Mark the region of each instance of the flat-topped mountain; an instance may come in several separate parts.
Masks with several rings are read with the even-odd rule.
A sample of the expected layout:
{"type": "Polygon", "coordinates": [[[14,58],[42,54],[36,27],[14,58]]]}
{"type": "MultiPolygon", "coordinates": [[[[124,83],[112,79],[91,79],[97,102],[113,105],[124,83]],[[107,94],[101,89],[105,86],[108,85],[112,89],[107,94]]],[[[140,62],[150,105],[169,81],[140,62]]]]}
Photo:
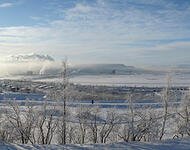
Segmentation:
{"type": "Polygon", "coordinates": [[[154,73],[154,71],[147,70],[138,68],[131,66],[127,66],[123,64],[85,64],[83,65],[76,65],[72,67],[71,66],[71,71],[75,74],[83,75],[86,74],[92,75],[105,74],[110,74],[115,75],[113,74],[126,75],[140,74],[149,73],[154,73]]]}

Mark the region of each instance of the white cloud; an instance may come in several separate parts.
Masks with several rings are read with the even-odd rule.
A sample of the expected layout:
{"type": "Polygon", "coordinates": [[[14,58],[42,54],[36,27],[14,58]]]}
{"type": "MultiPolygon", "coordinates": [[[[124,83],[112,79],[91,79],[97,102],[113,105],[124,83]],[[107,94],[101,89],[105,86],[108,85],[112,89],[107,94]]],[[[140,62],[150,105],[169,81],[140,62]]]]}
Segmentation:
{"type": "Polygon", "coordinates": [[[86,13],[91,11],[92,9],[93,11],[93,8],[87,5],[78,4],[73,8],[69,9],[70,12],[82,12],[86,13]]]}
{"type": "Polygon", "coordinates": [[[5,41],[0,41],[1,45],[3,43],[7,43],[11,44],[16,43],[30,43],[39,42],[45,40],[52,37],[50,36],[53,35],[49,33],[51,33],[51,29],[46,27],[30,26],[17,26],[13,27],[1,27],[0,30],[0,39],[10,39],[5,41]]]}
{"type": "MultiPolygon", "coordinates": [[[[156,51],[163,52],[163,53],[167,51],[172,51],[170,52],[175,51],[181,52],[179,51],[183,50],[183,52],[185,51],[189,51],[190,43],[190,41],[186,41],[188,42],[173,42],[166,44],[160,44],[153,47],[147,48],[146,47],[146,51],[156,51]]],[[[145,52],[145,48],[143,48],[144,50],[145,52]]]]}
{"type": "Polygon", "coordinates": [[[41,17],[31,16],[30,18],[33,20],[41,20],[41,17]]]}
{"type": "MultiPolygon", "coordinates": [[[[172,50],[175,48],[182,48],[186,49],[186,43],[181,42],[180,44],[164,44],[160,42],[159,45],[153,41],[168,41],[178,39],[185,39],[190,37],[190,30],[188,29],[190,21],[188,19],[190,16],[189,9],[178,9],[171,3],[166,3],[166,1],[158,1],[154,0],[150,1],[143,0],[139,1],[135,0],[122,1],[118,2],[115,0],[113,1],[118,3],[112,3],[113,0],[98,0],[97,3],[76,3],[73,8],[65,8],[58,11],[60,17],[59,20],[54,20],[45,26],[28,26],[6,27],[0,27],[0,51],[7,50],[5,53],[11,52],[16,53],[17,50],[20,54],[24,51],[31,52],[31,51],[40,52],[57,55],[59,57],[66,55],[75,55],[77,56],[86,55],[90,53],[104,55],[103,52],[115,54],[115,53],[122,54],[126,53],[126,59],[130,56],[139,56],[142,52],[157,51],[172,50]],[[155,6],[155,11],[148,7],[147,9],[138,8],[142,5],[133,5],[133,3],[145,5],[150,5],[150,7],[155,6]],[[158,9],[155,5],[160,7],[163,9],[158,9]]],[[[36,17],[31,17],[31,19],[37,20],[42,18],[36,17]]]]}
{"type": "Polygon", "coordinates": [[[13,5],[13,3],[2,3],[1,5],[0,3],[0,7],[9,7],[13,5]]]}

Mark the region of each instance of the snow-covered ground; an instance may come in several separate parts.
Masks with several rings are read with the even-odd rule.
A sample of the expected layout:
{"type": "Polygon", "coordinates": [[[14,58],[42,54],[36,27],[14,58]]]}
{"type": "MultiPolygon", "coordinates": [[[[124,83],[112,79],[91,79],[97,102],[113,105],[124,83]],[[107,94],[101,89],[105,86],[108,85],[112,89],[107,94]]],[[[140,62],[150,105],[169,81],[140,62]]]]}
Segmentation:
{"type": "MultiPolygon", "coordinates": [[[[153,87],[166,86],[167,82],[167,75],[155,75],[145,74],[143,75],[111,75],[93,76],[79,76],[71,78],[71,82],[75,83],[86,84],[104,85],[108,85],[123,86],[123,85],[128,86],[146,86],[153,87]]],[[[173,87],[174,86],[190,86],[190,79],[189,75],[173,75],[171,78],[173,87]]]]}
{"type": "MultiPolygon", "coordinates": [[[[167,82],[167,75],[158,75],[146,74],[142,74],[140,75],[84,75],[74,76],[70,77],[70,81],[73,83],[87,85],[100,85],[119,86],[140,86],[140,87],[144,86],[151,87],[155,87],[166,86],[167,82]]],[[[4,77],[0,78],[1,79],[5,79],[24,80],[38,81],[47,82],[62,82],[62,78],[56,77],[36,76],[6,76],[8,77],[4,77]]],[[[190,86],[190,76],[187,74],[173,74],[172,76],[171,74],[172,85],[175,86],[190,86]]]]}
{"type": "MultiPolygon", "coordinates": [[[[71,123],[79,123],[77,119],[76,118],[77,108],[82,107],[80,106],[97,107],[100,109],[101,116],[101,120],[105,120],[106,116],[105,117],[106,112],[111,111],[117,112],[117,114],[123,115],[127,113],[128,113],[130,103],[128,102],[130,101],[122,100],[94,100],[94,104],[93,105],[91,100],[68,100],[67,103],[68,108],[71,113],[72,111],[69,121],[71,123]]],[[[43,94],[35,94],[17,93],[13,93],[9,92],[11,93],[5,93],[0,95],[0,108],[3,108],[8,107],[9,99],[15,99],[18,103],[18,104],[24,108],[25,107],[26,99],[29,99],[31,103],[37,107],[43,106],[42,105],[46,102],[48,103],[47,104],[51,106],[55,105],[56,101],[50,99],[46,99],[43,94]]],[[[134,100],[133,103],[134,108],[146,110],[144,109],[152,109],[160,112],[163,111],[163,102],[160,100],[134,100]]],[[[168,126],[167,131],[166,129],[167,134],[165,134],[164,139],[169,139],[173,137],[175,129],[172,129],[172,124],[168,119],[167,126],[168,126]]],[[[174,101],[173,101],[171,106],[176,106],[180,104],[180,102],[174,101]]],[[[173,122],[173,118],[171,116],[171,122],[173,122]]],[[[126,122],[125,121],[120,124],[125,124],[126,122]]]]}
{"type": "MultiPolygon", "coordinates": [[[[167,123],[166,136],[165,134],[164,139],[169,139],[171,140],[160,141],[148,143],[142,142],[116,143],[110,144],[96,144],[74,145],[64,145],[66,146],[58,145],[27,145],[4,143],[0,143],[0,150],[17,150],[29,149],[33,150],[38,149],[42,150],[49,149],[53,150],[56,149],[84,149],[88,150],[93,149],[137,149],[163,150],[169,149],[176,150],[190,150],[190,138],[178,139],[172,140],[173,135],[173,131],[176,130],[171,127],[174,127],[173,118],[169,116],[167,123]]],[[[139,86],[165,86],[166,84],[167,76],[154,76],[150,75],[142,76],[137,75],[129,76],[126,75],[122,76],[116,76],[112,75],[108,76],[102,76],[79,76],[71,78],[71,82],[75,83],[86,84],[112,85],[116,86],[120,85],[139,86]]],[[[0,95],[0,107],[3,108],[7,103],[6,99],[14,99],[20,103],[20,105],[24,106],[25,100],[27,98],[29,98],[33,104],[37,106],[42,105],[46,100],[50,104],[56,103],[54,100],[47,100],[45,99],[43,94],[32,94],[10,93],[5,93],[0,95]]],[[[101,110],[101,115],[105,114],[109,110],[116,110],[118,114],[126,113],[129,104],[125,100],[109,101],[103,100],[95,101],[94,106],[98,106],[101,110]]],[[[70,118],[69,123],[78,123],[76,120],[76,110],[78,106],[92,106],[91,100],[79,101],[69,101],[68,104],[69,108],[73,114],[70,118]]],[[[158,100],[138,100],[134,102],[134,106],[141,108],[153,108],[161,112],[162,102],[158,100]]],[[[184,86],[190,86],[190,78],[186,75],[182,76],[178,75],[173,77],[172,80],[173,85],[184,86]]],[[[50,79],[35,79],[35,81],[47,81],[60,82],[62,78],[54,78],[50,79]]],[[[103,115],[101,119],[106,119],[103,115]]],[[[51,143],[56,143],[55,141],[51,143]]],[[[179,102],[175,102],[176,104],[179,102]]]]}
{"type": "Polygon", "coordinates": [[[127,143],[121,142],[123,143],[104,144],[94,144],[76,145],[33,145],[28,145],[16,144],[4,143],[0,143],[0,149],[3,150],[46,150],[75,150],[73,149],[80,150],[94,150],[92,149],[99,150],[113,150],[117,149],[122,150],[189,150],[190,148],[190,138],[185,138],[181,139],[175,139],[159,141],[148,143],[150,142],[131,142],[127,143]]]}
{"type": "MultiPolygon", "coordinates": [[[[129,103],[125,100],[94,100],[94,104],[92,104],[92,100],[67,100],[67,106],[71,109],[82,106],[97,106],[101,109],[115,109],[118,111],[124,111],[129,107],[129,103]]],[[[56,102],[55,100],[50,99],[46,99],[44,94],[39,94],[21,93],[14,93],[10,92],[8,93],[4,93],[0,94],[0,106],[2,105],[6,105],[9,99],[13,100],[13,99],[20,103],[19,105],[24,105],[26,101],[26,99],[28,99],[35,105],[41,105],[45,103],[43,102],[47,102],[48,104],[52,104],[56,102]]],[[[157,109],[162,107],[162,101],[160,100],[134,100],[133,103],[136,108],[153,108],[157,109]]],[[[175,102],[175,104],[178,104],[178,102],[175,102]]]]}

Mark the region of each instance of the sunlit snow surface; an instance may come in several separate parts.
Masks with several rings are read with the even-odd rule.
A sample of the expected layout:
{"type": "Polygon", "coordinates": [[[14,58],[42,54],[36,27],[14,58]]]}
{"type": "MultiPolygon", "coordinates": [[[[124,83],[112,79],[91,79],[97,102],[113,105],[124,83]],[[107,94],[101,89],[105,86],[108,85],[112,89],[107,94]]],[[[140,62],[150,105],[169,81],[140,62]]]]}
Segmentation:
{"type": "MultiPolygon", "coordinates": [[[[104,85],[123,86],[147,86],[151,87],[164,86],[167,84],[167,75],[153,75],[148,74],[144,75],[108,75],[90,76],[79,76],[71,78],[71,82],[75,83],[84,84],[104,85]]],[[[172,84],[176,86],[190,86],[190,76],[188,75],[173,75],[172,77],[171,75],[172,84]]]]}
{"type": "MultiPolygon", "coordinates": [[[[158,75],[146,74],[143,74],[139,75],[85,75],[71,76],[70,78],[70,82],[78,84],[89,85],[100,85],[119,86],[140,86],[155,87],[166,86],[168,76],[166,75],[158,75]]],[[[62,78],[60,77],[56,77],[50,76],[52,77],[46,76],[39,76],[41,75],[35,76],[22,76],[18,75],[20,76],[9,76],[0,78],[1,79],[6,79],[25,80],[37,81],[48,82],[62,82],[62,78]]],[[[172,74],[171,77],[171,82],[173,86],[190,86],[190,75],[188,74],[172,74]]]]}
{"type": "Polygon", "coordinates": [[[190,138],[186,138],[182,139],[178,139],[161,141],[160,141],[148,143],[142,142],[131,142],[127,143],[121,142],[123,143],[104,144],[95,144],[77,145],[64,145],[66,146],[60,145],[28,145],[14,144],[4,143],[0,143],[0,149],[3,150],[26,150],[24,149],[31,150],[74,150],[94,150],[92,149],[99,150],[113,150],[117,149],[122,150],[189,150],[190,148],[190,138]]]}
{"type": "MultiPolygon", "coordinates": [[[[176,150],[190,150],[190,138],[186,138],[184,139],[180,139],[160,141],[148,143],[140,142],[121,143],[105,144],[97,144],[75,145],[64,145],[66,146],[58,145],[24,145],[18,144],[0,143],[0,150],[22,150],[26,149],[33,150],[55,150],[70,149],[68,150],[77,149],[83,149],[88,150],[95,149],[99,150],[110,149],[128,149],[141,150],[145,149],[154,150],[169,150],[167,149],[176,150]]],[[[105,85],[109,85],[118,86],[122,85],[131,86],[154,86],[152,87],[161,86],[165,86],[167,83],[167,75],[155,75],[157,76],[151,75],[106,75],[90,76],[85,75],[81,76],[70,77],[71,82],[76,83],[82,84],[105,85]]],[[[21,105],[24,104],[26,97],[30,99],[36,99],[32,100],[34,104],[39,105],[43,104],[44,95],[19,94],[9,93],[5,93],[0,97],[1,101],[1,106],[5,106],[7,102],[3,98],[10,99],[8,98],[16,97],[16,99],[21,105]]],[[[95,105],[98,105],[101,109],[102,113],[107,111],[109,109],[116,109],[118,113],[122,113],[127,107],[127,103],[124,101],[111,102],[101,101],[97,101],[95,105]]],[[[190,76],[186,75],[172,75],[172,86],[190,86],[190,76]]],[[[15,76],[10,79],[20,79],[36,81],[56,82],[60,82],[63,80],[60,78],[46,78],[39,76],[15,76]]],[[[159,101],[143,101],[143,103],[139,103],[138,101],[134,104],[137,105],[150,106],[159,110],[161,105],[159,101]]],[[[91,105],[90,102],[92,101],[82,101],[84,102],[76,101],[68,102],[69,109],[75,110],[77,105],[91,105]]],[[[71,118],[71,123],[74,119],[75,114],[71,118]]],[[[172,138],[169,134],[166,138],[172,138]]],[[[51,100],[47,103],[53,103],[51,100]]],[[[169,122],[168,120],[168,124],[173,125],[169,122]]],[[[171,130],[169,126],[170,131],[171,130]]]]}

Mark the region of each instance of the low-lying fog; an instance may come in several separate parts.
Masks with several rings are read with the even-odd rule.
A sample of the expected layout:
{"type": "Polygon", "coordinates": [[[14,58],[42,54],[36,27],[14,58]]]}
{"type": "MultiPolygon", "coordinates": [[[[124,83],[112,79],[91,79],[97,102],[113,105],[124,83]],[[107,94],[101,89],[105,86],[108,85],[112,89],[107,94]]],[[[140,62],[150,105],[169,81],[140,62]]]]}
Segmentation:
{"type": "Polygon", "coordinates": [[[53,74],[61,69],[61,63],[59,62],[50,62],[48,61],[42,62],[38,61],[40,62],[20,62],[15,63],[5,62],[1,62],[0,65],[1,70],[0,72],[0,76],[10,75],[19,74],[30,74],[32,72],[34,74],[43,74],[47,73],[49,74],[53,74]]]}
{"type": "MultiPolygon", "coordinates": [[[[88,64],[84,65],[69,65],[69,69],[72,76],[71,82],[82,84],[89,84],[114,85],[143,86],[164,86],[167,82],[167,71],[160,70],[160,68],[156,70],[148,69],[137,68],[132,66],[128,66],[121,64],[88,64]]],[[[6,59],[0,61],[0,75],[1,79],[21,79],[26,78],[30,80],[49,81],[63,81],[59,80],[62,69],[62,61],[56,61],[50,56],[47,55],[29,54],[26,55],[18,55],[6,57],[6,59]],[[20,76],[14,76],[16,75],[22,75],[20,76]],[[31,76],[24,76],[29,75],[31,76]],[[44,76],[37,76],[42,75],[44,76]]],[[[184,65],[179,68],[173,71],[171,75],[173,84],[179,86],[190,86],[190,79],[189,75],[190,73],[190,69],[188,65],[184,65]]]]}
{"type": "Polygon", "coordinates": [[[0,76],[6,76],[18,74],[45,74],[45,73],[49,74],[53,74],[58,72],[61,68],[61,62],[56,61],[55,62],[53,58],[47,55],[29,54],[27,55],[22,55],[8,56],[3,59],[0,62],[0,68],[1,68],[0,72],[0,76]]]}

